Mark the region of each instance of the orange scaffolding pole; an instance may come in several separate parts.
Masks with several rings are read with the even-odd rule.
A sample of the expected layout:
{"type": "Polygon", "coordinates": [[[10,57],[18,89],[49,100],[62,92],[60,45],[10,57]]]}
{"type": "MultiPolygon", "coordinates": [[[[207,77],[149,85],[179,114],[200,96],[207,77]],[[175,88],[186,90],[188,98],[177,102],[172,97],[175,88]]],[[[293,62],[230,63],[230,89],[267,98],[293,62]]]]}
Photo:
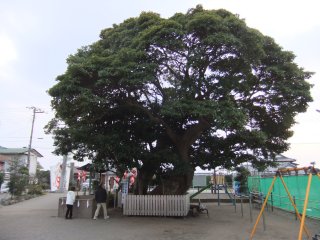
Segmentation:
{"type": "MultiPolygon", "coordinates": [[[[300,221],[300,225],[302,222],[302,220],[299,212],[290,193],[288,188],[287,187],[286,183],[285,183],[283,178],[280,172],[279,176],[280,174],[280,179],[287,193],[292,205],[293,205],[293,206],[295,210],[295,212],[300,221]]],[[[306,226],[305,227],[305,224],[303,228],[305,232],[308,237],[309,238],[310,238],[310,234],[306,226]]]]}
{"type": "Polygon", "coordinates": [[[260,212],[254,226],[250,236],[250,240],[252,240],[256,230],[258,224],[265,208],[267,202],[269,197],[272,190],[277,177],[276,175],[275,175],[272,182],[270,186],[266,197],[263,204],[260,212]]]}
{"type": "Polygon", "coordinates": [[[302,240],[302,233],[304,226],[306,214],[306,211],[308,203],[309,196],[311,183],[312,179],[312,173],[309,173],[307,189],[306,188],[306,193],[304,205],[303,211],[302,218],[300,226],[299,235],[298,240],[302,240]]]}
{"type": "Polygon", "coordinates": [[[261,209],[250,236],[250,240],[252,240],[256,230],[258,224],[260,220],[266,205],[271,192],[275,183],[277,176],[279,175],[282,183],[294,208],[296,214],[301,222],[300,225],[298,240],[302,240],[302,235],[304,230],[309,240],[310,238],[310,234],[306,226],[305,227],[306,212],[308,204],[309,197],[312,179],[313,174],[317,175],[320,180],[320,172],[317,172],[314,167],[304,167],[302,168],[295,168],[283,169],[279,169],[274,177],[272,182],[269,188],[268,192],[261,209]],[[309,169],[308,180],[305,198],[303,211],[302,218],[301,216],[292,197],[286,184],[281,174],[282,173],[288,173],[292,171],[296,172],[300,170],[304,170],[306,174],[309,169]]]}
{"type": "Polygon", "coordinates": [[[278,172],[286,173],[287,172],[297,171],[302,170],[307,170],[311,168],[309,167],[302,167],[300,168],[286,168],[278,169],[278,172]]]}

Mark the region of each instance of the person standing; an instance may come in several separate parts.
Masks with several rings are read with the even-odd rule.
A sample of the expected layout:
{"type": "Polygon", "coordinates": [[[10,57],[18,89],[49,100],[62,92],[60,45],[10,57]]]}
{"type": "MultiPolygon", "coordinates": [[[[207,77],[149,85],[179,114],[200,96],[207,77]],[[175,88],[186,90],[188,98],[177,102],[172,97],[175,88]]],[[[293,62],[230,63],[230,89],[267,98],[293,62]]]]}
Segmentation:
{"type": "Polygon", "coordinates": [[[99,214],[101,206],[102,206],[104,215],[104,219],[108,219],[110,217],[107,214],[106,202],[107,198],[107,194],[104,183],[100,183],[96,191],[95,192],[95,199],[97,204],[97,208],[94,215],[93,219],[96,220],[99,214]]]}
{"type": "Polygon", "coordinates": [[[70,191],[68,191],[66,199],[66,203],[67,209],[65,217],[67,219],[72,219],[73,209],[73,205],[75,201],[75,188],[73,185],[70,189],[70,191]]]}

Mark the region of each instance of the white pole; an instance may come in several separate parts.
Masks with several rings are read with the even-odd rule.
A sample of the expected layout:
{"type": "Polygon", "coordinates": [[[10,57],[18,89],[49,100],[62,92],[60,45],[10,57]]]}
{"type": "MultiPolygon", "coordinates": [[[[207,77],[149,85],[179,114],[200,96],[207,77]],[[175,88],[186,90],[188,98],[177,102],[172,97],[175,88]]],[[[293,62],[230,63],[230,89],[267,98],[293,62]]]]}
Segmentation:
{"type": "Polygon", "coordinates": [[[62,168],[61,177],[59,191],[63,193],[66,189],[66,171],[67,159],[67,155],[64,155],[63,158],[62,168]]]}

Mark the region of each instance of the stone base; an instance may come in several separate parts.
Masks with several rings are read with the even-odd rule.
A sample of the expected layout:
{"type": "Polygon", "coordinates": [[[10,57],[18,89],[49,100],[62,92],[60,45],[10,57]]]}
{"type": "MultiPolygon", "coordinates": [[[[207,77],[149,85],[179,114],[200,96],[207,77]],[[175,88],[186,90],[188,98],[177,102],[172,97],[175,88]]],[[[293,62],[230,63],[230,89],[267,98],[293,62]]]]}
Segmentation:
{"type": "MultiPolygon", "coordinates": [[[[93,195],[84,195],[82,196],[77,196],[73,208],[73,218],[85,218],[89,219],[93,218],[95,210],[96,210],[96,202],[93,195]]],[[[58,217],[65,217],[66,212],[67,210],[66,201],[66,197],[61,197],[63,198],[59,198],[58,213],[58,217]]],[[[99,216],[101,215],[104,213],[100,213],[99,216]]]]}

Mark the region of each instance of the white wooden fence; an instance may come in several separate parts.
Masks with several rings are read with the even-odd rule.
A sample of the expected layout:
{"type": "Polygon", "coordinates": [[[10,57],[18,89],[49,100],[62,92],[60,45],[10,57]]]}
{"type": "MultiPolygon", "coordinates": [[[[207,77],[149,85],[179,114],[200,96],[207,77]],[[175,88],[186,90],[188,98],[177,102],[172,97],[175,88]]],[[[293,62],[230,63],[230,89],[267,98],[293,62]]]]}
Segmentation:
{"type": "Polygon", "coordinates": [[[187,216],[190,206],[190,195],[127,195],[124,197],[123,210],[123,215],[133,215],[154,216],[187,216]]]}

